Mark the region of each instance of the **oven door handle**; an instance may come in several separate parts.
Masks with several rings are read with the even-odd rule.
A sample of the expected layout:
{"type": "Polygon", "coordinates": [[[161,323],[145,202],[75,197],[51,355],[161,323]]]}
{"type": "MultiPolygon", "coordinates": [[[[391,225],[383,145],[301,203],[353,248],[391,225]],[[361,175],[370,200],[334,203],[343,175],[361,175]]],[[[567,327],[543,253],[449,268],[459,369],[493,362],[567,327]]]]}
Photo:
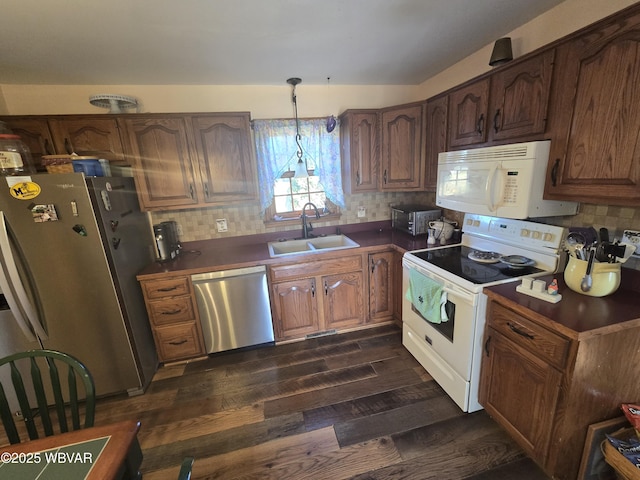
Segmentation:
{"type": "Polygon", "coordinates": [[[443,286],[443,291],[449,294],[462,298],[464,301],[474,307],[476,303],[477,296],[457,289],[453,289],[447,286],[443,286]]]}

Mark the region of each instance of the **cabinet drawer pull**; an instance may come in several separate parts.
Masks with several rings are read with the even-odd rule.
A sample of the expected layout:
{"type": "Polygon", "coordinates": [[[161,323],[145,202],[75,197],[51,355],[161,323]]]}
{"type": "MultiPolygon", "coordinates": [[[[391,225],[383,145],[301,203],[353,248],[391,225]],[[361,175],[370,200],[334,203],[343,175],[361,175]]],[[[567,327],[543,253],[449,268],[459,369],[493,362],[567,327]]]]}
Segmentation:
{"type": "Polygon", "coordinates": [[[169,344],[174,345],[181,345],[188,342],[188,340],[184,339],[180,341],[177,341],[169,342],[169,344]]]}
{"type": "Polygon", "coordinates": [[[486,356],[488,357],[490,353],[489,350],[490,343],[491,339],[490,335],[486,340],[485,343],[484,348],[486,356]]]}
{"type": "Polygon", "coordinates": [[[175,286],[171,286],[171,287],[158,288],[157,291],[162,292],[169,292],[177,289],[179,287],[175,286]]]}
{"type": "Polygon", "coordinates": [[[180,309],[175,309],[177,310],[165,311],[161,312],[162,315],[175,315],[180,313],[183,311],[180,309]]]}
{"type": "Polygon", "coordinates": [[[534,339],[534,335],[530,334],[529,333],[522,330],[515,325],[510,322],[507,322],[507,326],[515,333],[529,339],[534,339]]]}

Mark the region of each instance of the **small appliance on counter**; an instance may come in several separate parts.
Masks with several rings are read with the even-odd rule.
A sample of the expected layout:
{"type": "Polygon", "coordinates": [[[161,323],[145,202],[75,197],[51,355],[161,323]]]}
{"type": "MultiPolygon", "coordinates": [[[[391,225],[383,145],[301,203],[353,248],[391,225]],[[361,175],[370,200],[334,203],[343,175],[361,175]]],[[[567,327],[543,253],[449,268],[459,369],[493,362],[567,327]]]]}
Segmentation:
{"type": "Polygon", "coordinates": [[[156,245],[156,259],[162,262],[172,260],[179,255],[181,248],[181,244],[179,239],[177,223],[174,221],[165,221],[153,226],[156,245]]]}
{"type": "Polygon", "coordinates": [[[427,206],[410,204],[411,205],[395,205],[391,207],[391,212],[392,228],[408,233],[414,236],[427,234],[429,226],[429,222],[441,219],[442,214],[441,210],[427,206]]]}

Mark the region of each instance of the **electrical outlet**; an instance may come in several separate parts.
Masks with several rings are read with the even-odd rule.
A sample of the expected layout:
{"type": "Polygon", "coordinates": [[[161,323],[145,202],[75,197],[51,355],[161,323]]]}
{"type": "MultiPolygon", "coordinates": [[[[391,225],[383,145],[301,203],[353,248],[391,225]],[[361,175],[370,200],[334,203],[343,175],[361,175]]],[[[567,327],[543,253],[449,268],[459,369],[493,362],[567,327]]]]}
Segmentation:
{"type": "Polygon", "coordinates": [[[628,243],[632,244],[636,246],[636,251],[635,249],[634,255],[640,255],[640,231],[628,230],[624,230],[622,239],[620,243],[628,243]]]}
{"type": "Polygon", "coordinates": [[[358,218],[362,218],[366,216],[366,208],[363,206],[359,206],[357,210],[357,216],[358,218]]]}
{"type": "Polygon", "coordinates": [[[183,236],[183,230],[182,225],[178,223],[177,226],[177,233],[179,236],[183,236]]]}
{"type": "Polygon", "coordinates": [[[227,224],[227,220],[228,219],[225,218],[221,219],[216,219],[216,224],[217,232],[219,233],[223,232],[227,232],[228,228],[227,224]]]}

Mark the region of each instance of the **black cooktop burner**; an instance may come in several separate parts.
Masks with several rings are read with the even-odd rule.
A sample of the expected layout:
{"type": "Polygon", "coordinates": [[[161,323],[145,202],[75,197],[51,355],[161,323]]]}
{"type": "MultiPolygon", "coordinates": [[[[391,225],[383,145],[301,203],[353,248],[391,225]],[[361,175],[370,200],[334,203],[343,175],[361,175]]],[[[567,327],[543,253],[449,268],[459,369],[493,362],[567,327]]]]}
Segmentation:
{"type": "Polygon", "coordinates": [[[410,252],[415,256],[427,262],[475,284],[480,284],[480,285],[535,273],[544,272],[540,269],[535,267],[514,268],[502,263],[482,263],[473,260],[467,257],[474,249],[464,246],[451,246],[453,247],[415,252],[410,252]]]}

